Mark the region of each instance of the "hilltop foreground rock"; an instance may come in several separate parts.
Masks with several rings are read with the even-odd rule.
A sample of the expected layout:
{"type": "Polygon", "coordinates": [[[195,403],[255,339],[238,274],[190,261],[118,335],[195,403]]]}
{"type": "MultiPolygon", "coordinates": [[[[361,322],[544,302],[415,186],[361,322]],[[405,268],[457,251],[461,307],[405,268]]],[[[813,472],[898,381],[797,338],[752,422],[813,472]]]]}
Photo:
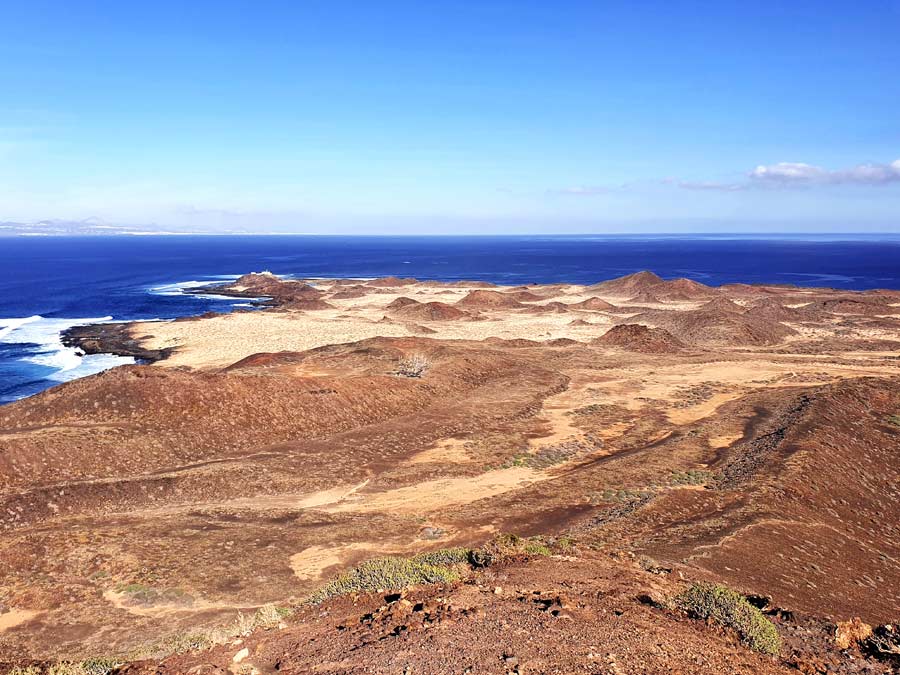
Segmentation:
{"type": "Polygon", "coordinates": [[[717,288],[643,273],[590,286],[509,287],[413,280],[289,280],[258,273],[213,290],[266,302],[266,309],[180,321],[146,323],[77,332],[95,350],[131,349],[156,363],[123,367],[67,383],[0,410],[0,673],[235,673],[887,673],[897,667],[894,626],[900,611],[900,294],[739,285],[717,288]]]}

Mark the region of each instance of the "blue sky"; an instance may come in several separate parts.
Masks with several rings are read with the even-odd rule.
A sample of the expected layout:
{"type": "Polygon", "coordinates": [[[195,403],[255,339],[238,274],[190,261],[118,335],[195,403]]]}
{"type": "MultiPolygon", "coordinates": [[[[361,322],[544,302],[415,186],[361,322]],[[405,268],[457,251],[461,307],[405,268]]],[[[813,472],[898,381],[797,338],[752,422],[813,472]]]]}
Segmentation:
{"type": "Polygon", "coordinates": [[[526,0],[439,2],[56,2],[0,0],[0,220],[103,218],[111,222],[205,229],[318,232],[584,232],[900,230],[900,0],[853,2],[530,2],[526,0]]]}

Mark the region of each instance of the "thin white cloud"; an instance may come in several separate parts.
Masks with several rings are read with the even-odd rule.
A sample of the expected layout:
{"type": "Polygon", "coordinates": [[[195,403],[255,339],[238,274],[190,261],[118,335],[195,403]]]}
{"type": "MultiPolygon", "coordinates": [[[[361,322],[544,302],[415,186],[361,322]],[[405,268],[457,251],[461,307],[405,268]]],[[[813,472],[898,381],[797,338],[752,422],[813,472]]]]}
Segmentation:
{"type": "Polygon", "coordinates": [[[730,183],[711,181],[690,181],[674,179],[669,178],[662,182],[673,185],[683,189],[699,191],[710,191],[733,192],[746,189],[747,185],[743,183],[730,183]]]}
{"type": "Polygon", "coordinates": [[[613,188],[602,186],[586,186],[568,187],[549,191],[552,193],[573,196],[593,196],[609,194],[617,190],[613,188]]]}
{"type": "Polygon", "coordinates": [[[792,162],[781,162],[770,165],[759,165],[748,174],[749,178],[753,183],[782,186],[831,185],[865,185],[874,186],[900,182],[900,158],[888,164],[878,163],[861,164],[848,169],[832,170],[806,163],[792,162]]]}

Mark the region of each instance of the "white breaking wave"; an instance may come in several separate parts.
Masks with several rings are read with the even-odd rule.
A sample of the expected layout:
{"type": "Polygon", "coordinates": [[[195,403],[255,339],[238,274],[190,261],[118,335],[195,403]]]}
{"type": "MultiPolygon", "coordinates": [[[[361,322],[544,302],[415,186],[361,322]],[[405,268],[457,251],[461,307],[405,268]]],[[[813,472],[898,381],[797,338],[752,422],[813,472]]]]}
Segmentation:
{"type": "Polygon", "coordinates": [[[24,318],[0,319],[0,342],[7,342],[3,338],[8,335],[13,331],[19,329],[26,324],[41,320],[43,317],[37,315],[24,318]]]}
{"type": "Polygon", "coordinates": [[[60,338],[61,332],[74,326],[81,325],[112,322],[112,316],[88,318],[46,318],[39,315],[21,318],[0,319],[0,342],[10,344],[22,343],[37,345],[30,353],[18,360],[47,368],[53,371],[45,377],[55,381],[66,381],[92,374],[115,366],[135,363],[134,358],[103,354],[95,355],[82,355],[74,348],[63,345],[60,338]]]}
{"type": "MultiPolygon", "coordinates": [[[[179,282],[149,288],[148,290],[152,295],[175,296],[184,295],[183,291],[209,285],[216,282],[213,280],[191,280],[187,281],[179,282]]],[[[215,279],[237,279],[238,276],[230,277],[222,275],[215,279]]],[[[224,296],[211,296],[210,297],[220,298],[224,296]]],[[[204,296],[194,296],[198,298],[204,296]]]]}
{"type": "MultiPolygon", "coordinates": [[[[222,301],[228,301],[233,302],[237,299],[233,296],[211,293],[185,293],[185,291],[210,285],[219,281],[233,281],[237,279],[239,275],[215,275],[214,277],[204,280],[191,280],[167,284],[148,288],[147,292],[154,295],[171,296],[175,296],[188,295],[193,298],[222,301]]],[[[257,298],[241,298],[245,301],[248,300],[263,301],[269,299],[265,297],[257,298]]]]}

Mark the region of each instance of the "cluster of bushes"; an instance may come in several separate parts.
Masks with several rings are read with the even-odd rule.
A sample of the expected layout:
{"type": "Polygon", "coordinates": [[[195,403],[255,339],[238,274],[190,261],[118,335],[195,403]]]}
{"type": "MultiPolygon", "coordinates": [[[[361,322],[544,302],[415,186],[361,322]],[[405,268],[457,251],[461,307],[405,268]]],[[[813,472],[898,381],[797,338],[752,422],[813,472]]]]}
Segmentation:
{"type": "Polygon", "coordinates": [[[591,505],[597,505],[609,502],[623,504],[642,501],[650,498],[655,494],[652,488],[634,489],[624,489],[606,489],[601,492],[592,492],[587,495],[587,499],[591,505]]]}
{"type": "Polygon", "coordinates": [[[398,591],[410,586],[428,583],[443,583],[455,581],[460,578],[458,567],[468,562],[470,550],[461,549],[446,549],[436,552],[417,555],[411,558],[387,557],[371,559],[342,574],[321,588],[309,598],[310,603],[317,604],[333,596],[376,591],[398,591]]]}
{"type": "Polygon", "coordinates": [[[704,485],[713,481],[715,474],[707,470],[689,470],[687,471],[676,471],[671,474],[669,480],[671,485],[704,485]]]}
{"type": "MultiPolygon", "coordinates": [[[[198,630],[177,633],[149,646],[145,646],[129,656],[128,660],[163,657],[173,654],[210,648],[230,641],[236,637],[242,637],[248,635],[258,628],[274,628],[294,611],[289,608],[269,604],[260,607],[252,614],[239,613],[232,624],[206,630],[198,630]]],[[[105,675],[101,673],[88,673],[84,675],[105,675]]],[[[71,675],[81,675],[79,672],[71,675]]]]}
{"type": "Polygon", "coordinates": [[[695,583],[675,598],[675,605],[695,618],[708,619],[734,629],[749,648],[770,655],[777,655],[781,649],[781,639],[775,626],[741,594],[722,585],[706,583],[695,583]]]}
{"type": "Polygon", "coordinates": [[[100,658],[94,658],[81,661],[62,661],[48,666],[44,669],[37,665],[23,666],[16,666],[7,671],[7,675],[110,675],[123,664],[112,659],[100,658]]]}
{"type": "Polygon", "coordinates": [[[447,583],[459,580],[466,571],[476,567],[486,567],[500,561],[518,557],[543,556],[552,554],[551,547],[539,539],[518,537],[514,535],[502,535],[479,549],[451,548],[423,553],[409,558],[395,557],[384,557],[371,559],[340,575],[314,593],[307,601],[313,604],[318,604],[332,597],[349,594],[382,591],[399,591],[414,585],[434,583],[447,583]]]}

